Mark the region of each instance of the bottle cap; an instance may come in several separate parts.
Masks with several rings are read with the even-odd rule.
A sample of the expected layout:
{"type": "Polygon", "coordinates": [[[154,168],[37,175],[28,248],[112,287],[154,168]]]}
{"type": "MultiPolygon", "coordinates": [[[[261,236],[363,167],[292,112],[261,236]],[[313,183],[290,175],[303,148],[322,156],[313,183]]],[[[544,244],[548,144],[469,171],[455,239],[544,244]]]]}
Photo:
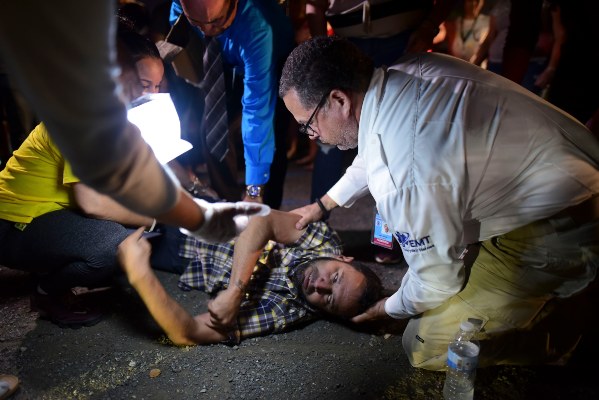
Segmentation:
{"type": "Polygon", "coordinates": [[[474,324],[468,321],[462,321],[460,325],[460,329],[467,332],[475,331],[475,327],[474,324]]]}

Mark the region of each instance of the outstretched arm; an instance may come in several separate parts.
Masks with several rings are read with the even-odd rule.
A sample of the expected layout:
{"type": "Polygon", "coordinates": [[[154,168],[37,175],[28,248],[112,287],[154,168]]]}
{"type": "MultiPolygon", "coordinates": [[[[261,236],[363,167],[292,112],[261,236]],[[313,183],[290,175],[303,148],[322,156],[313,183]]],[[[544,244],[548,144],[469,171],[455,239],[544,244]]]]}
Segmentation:
{"type": "Polygon", "coordinates": [[[125,225],[140,227],[141,226],[151,227],[153,223],[153,218],[136,213],[126,208],[108,196],[100,193],[88,186],[82,183],[75,183],[73,186],[74,197],[77,204],[85,214],[93,218],[113,221],[125,225]]]}
{"type": "Polygon", "coordinates": [[[178,345],[206,344],[217,343],[229,338],[226,333],[208,326],[209,315],[206,313],[193,317],[178,303],[168,294],[150,267],[149,259],[151,246],[147,240],[142,237],[143,229],[142,227],[128,237],[118,247],[118,259],[130,283],[138,293],[152,316],[173,342],[178,345]]]}
{"type": "Polygon", "coordinates": [[[220,292],[216,298],[209,303],[210,321],[213,328],[222,330],[229,329],[235,324],[244,293],[249,282],[255,266],[266,244],[271,240],[284,244],[291,244],[300,238],[305,230],[298,230],[294,227],[300,217],[291,213],[272,210],[270,214],[264,217],[257,217],[251,218],[249,225],[235,243],[234,256],[229,288],[220,292]]]}

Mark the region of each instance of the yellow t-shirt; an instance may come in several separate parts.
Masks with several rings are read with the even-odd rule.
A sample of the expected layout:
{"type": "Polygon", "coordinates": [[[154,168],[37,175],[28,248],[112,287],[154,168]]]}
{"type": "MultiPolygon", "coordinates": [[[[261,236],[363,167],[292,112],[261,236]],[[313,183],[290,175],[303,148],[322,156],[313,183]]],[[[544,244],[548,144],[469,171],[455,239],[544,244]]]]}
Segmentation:
{"type": "Polygon", "coordinates": [[[50,138],[45,127],[41,122],[30,134],[20,147],[13,154],[0,174],[0,219],[28,224],[33,218],[52,211],[75,207],[72,185],[80,180],[74,176],[69,165],[50,138]]]}

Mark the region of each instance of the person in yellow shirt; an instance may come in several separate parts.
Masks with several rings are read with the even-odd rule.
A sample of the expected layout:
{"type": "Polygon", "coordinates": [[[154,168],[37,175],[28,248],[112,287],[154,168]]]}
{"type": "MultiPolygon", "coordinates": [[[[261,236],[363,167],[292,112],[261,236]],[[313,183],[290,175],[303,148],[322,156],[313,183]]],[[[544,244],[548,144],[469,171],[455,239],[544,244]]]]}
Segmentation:
{"type": "MultiPolygon", "coordinates": [[[[33,273],[38,277],[37,291],[32,295],[32,309],[39,311],[41,317],[63,326],[75,327],[92,325],[101,320],[101,313],[81,304],[73,303],[71,289],[78,286],[91,288],[108,285],[115,272],[119,270],[116,255],[117,246],[130,234],[126,227],[136,228],[144,226],[151,231],[156,227],[156,219],[130,211],[106,195],[102,195],[80,181],[51,138],[45,126],[42,122],[30,134],[0,172],[0,264],[33,273]]],[[[122,70],[121,79],[127,97],[131,100],[145,92],[155,92],[160,84],[163,72],[161,60],[153,42],[129,30],[121,23],[119,34],[120,61],[122,70]]]]}

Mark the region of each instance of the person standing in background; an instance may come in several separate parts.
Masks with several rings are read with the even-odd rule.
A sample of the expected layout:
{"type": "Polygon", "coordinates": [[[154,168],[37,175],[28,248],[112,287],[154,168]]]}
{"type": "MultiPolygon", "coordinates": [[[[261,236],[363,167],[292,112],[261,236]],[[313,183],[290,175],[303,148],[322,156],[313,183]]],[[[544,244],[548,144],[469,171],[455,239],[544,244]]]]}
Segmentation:
{"type": "Polygon", "coordinates": [[[193,26],[193,32],[203,39],[216,40],[222,57],[225,80],[229,133],[214,132],[228,142],[227,151],[222,159],[206,147],[203,151],[211,186],[223,199],[238,200],[241,194],[237,178],[237,161],[234,142],[235,129],[231,122],[241,115],[241,136],[244,148],[245,170],[245,183],[244,200],[264,203],[276,208],[280,207],[287,164],[286,153],[286,135],[290,117],[284,106],[277,98],[277,82],[282,64],[294,45],[293,29],[282,8],[273,0],[174,0],[171,9],[170,21],[173,25],[181,15],[193,26]]]}
{"type": "Polygon", "coordinates": [[[510,0],[497,0],[494,5],[489,14],[489,31],[485,38],[478,48],[475,54],[470,60],[473,64],[480,66],[487,59],[486,69],[497,74],[501,74],[503,58],[503,50],[509,26],[510,0]]]}
{"type": "Polygon", "coordinates": [[[553,21],[553,30],[558,33],[560,47],[552,51],[551,58],[552,62],[548,65],[549,73],[553,74],[547,92],[546,99],[553,104],[569,113],[585,125],[599,107],[599,60],[596,54],[599,43],[599,29],[596,18],[599,14],[599,2],[592,0],[571,1],[553,0],[551,2],[553,21]],[[559,53],[556,58],[554,51],[559,53]]]}
{"type": "Polygon", "coordinates": [[[483,0],[464,0],[463,9],[461,13],[456,18],[445,22],[447,34],[446,41],[447,39],[449,53],[453,56],[470,62],[476,54],[487,35],[489,30],[490,17],[480,12],[483,5],[483,0]]]}

